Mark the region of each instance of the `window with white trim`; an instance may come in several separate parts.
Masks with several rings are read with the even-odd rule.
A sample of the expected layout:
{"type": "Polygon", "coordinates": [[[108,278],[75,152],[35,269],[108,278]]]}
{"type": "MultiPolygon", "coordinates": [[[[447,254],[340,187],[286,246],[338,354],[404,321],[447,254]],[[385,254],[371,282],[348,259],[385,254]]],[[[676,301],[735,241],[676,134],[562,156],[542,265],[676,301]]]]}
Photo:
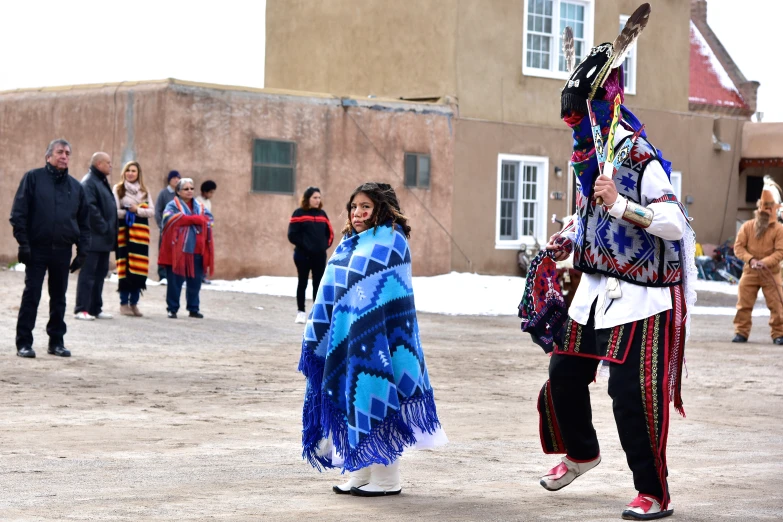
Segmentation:
{"type": "Polygon", "coordinates": [[[590,49],[593,43],[594,0],[524,0],[523,74],[528,75],[562,79],[567,79],[569,75],[566,69],[562,48],[562,35],[566,26],[570,26],[574,33],[576,62],[580,61],[590,49]]]}
{"type": "MultiPolygon", "coordinates": [[[[637,46],[635,42],[623,63],[624,79],[624,84],[625,94],[636,95],[636,81],[637,59],[637,46]]],[[[620,19],[618,35],[622,31],[629,17],[629,16],[621,15],[620,19]]]]}
{"type": "Polygon", "coordinates": [[[682,197],[682,173],[679,171],[672,171],[671,173],[670,180],[674,190],[674,194],[677,198],[678,201],[683,202],[682,197]]]}
{"type": "Polygon", "coordinates": [[[532,245],[537,241],[541,244],[546,244],[547,210],[547,196],[549,161],[547,157],[498,154],[498,177],[496,227],[496,249],[517,249],[524,245],[532,245]]]}

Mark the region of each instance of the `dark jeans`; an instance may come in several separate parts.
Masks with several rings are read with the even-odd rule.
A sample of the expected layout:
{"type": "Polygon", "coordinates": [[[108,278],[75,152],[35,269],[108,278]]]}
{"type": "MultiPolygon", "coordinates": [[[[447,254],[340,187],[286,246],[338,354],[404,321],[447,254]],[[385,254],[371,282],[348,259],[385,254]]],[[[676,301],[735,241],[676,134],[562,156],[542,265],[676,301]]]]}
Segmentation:
{"type": "Polygon", "coordinates": [[[139,288],[134,290],[126,291],[120,291],[120,304],[123,305],[137,305],[140,297],[140,292],[139,288]]]}
{"type": "Polygon", "coordinates": [[[325,251],[321,254],[312,254],[308,255],[297,252],[294,252],[294,260],[297,270],[298,275],[297,298],[297,306],[299,311],[305,311],[305,294],[307,286],[309,273],[312,271],[313,286],[313,302],[315,300],[322,277],[324,273],[327,260],[325,251]]]}
{"type": "Polygon", "coordinates": [[[202,281],[203,269],[203,259],[201,255],[194,255],[194,263],[195,273],[193,277],[185,277],[174,274],[173,270],[171,266],[167,266],[167,293],[166,302],[168,311],[177,312],[180,306],[180,300],[183,283],[187,283],[186,290],[186,307],[189,312],[198,312],[200,307],[199,294],[202,281]]]}
{"type": "Polygon", "coordinates": [[[43,281],[48,270],[48,282],[50,317],[47,327],[50,345],[63,344],[66,327],[64,316],[66,308],[66,293],[68,282],[69,268],[72,253],[71,249],[50,249],[32,248],[32,261],[26,266],[25,277],[25,288],[23,293],[18,317],[16,339],[17,348],[24,346],[33,346],[33,330],[35,326],[38,306],[41,298],[43,281]]]}
{"type": "Polygon", "coordinates": [[[102,310],[102,292],[105,278],[108,273],[110,252],[88,252],[84,264],[81,268],[79,273],[77,285],[76,302],[74,312],[77,313],[84,311],[93,316],[97,316],[102,310]]]}

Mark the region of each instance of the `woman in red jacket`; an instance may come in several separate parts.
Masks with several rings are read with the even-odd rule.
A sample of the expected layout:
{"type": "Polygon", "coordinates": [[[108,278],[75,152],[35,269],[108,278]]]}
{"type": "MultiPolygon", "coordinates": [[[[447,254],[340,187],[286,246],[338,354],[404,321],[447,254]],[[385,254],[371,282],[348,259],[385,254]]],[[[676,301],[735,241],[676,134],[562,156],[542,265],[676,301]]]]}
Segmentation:
{"type": "Polygon", "coordinates": [[[321,279],[325,269],[327,258],[326,251],[332,244],[334,236],[333,230],[327,215],[322,209],[322,199],[319,187],[310,186],[305,190],[300,203],[300,208],[295,210],[290,220],[288,231],[288,239],[295,247],[293,256],[298,275],[297,298],[298,311],[295,323],[306,323],[305,304],[305,294],[308,282],[308,276],[312,270],[313,288],[313,300],[315,300],[321,279]]]}

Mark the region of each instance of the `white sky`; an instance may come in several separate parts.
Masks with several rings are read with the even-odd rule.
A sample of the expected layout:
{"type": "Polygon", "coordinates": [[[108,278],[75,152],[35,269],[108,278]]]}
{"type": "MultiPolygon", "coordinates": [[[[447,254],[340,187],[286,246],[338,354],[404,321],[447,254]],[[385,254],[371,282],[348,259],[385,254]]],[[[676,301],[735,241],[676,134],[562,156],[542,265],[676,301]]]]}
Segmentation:
{"type": "Polygon", "coordinates": [[[264,87],[265,0],[224,0],[206,2],[175,0],[57,0],[0,0],[0,90],[29,87],[175,78],[185,80],[257,87],[264,87]]]}
{"type": "MultiPolygon", "coordinates": [[[[179,0],[101,0],[0,0],[0,90],[29,87],[158,79],[172,77],[184,80],[262,87],[264,82],[265,0],[223,0],[205,3],[179,0]]],[[[747,78],[761,82],[758,111],[764,111],[764,121],[783,121],[783,98],[780,94],[783,69],[776,61],[783,16],[783,0],[708,0],[708,21],[747,78]]]]}

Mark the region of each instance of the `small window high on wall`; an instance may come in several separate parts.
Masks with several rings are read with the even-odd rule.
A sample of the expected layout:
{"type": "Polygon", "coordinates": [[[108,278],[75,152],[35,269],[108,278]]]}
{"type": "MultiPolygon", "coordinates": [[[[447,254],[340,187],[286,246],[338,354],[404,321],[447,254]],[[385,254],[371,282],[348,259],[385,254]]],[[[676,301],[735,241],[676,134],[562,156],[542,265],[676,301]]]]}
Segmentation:
{"type": "Polygon", "coordinates": [[[296,142],[261,139],[255,139],[253,145],[253,155],[251,189],[254,192],[293,194],[295,183],[296,142]]]}
{"type": "Polygon", "coordinates": [[[412,153],[405,153],[404,165],[405,175],[405,185],[409,187],[429,189],[430,185],[430,155],[426,154],[412,153]]]}

